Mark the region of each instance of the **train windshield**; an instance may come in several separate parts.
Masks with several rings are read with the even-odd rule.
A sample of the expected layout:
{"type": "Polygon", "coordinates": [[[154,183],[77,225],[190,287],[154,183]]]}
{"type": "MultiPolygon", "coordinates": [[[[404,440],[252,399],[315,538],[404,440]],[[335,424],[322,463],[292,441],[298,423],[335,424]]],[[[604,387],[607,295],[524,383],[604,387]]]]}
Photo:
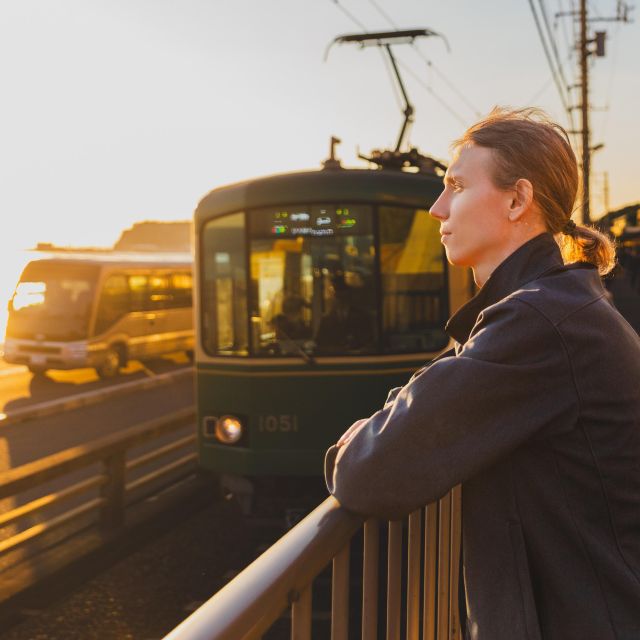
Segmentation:
{"type": "Polygon", "coordinates": [[[92,301],[99,269],[93,265],[55,264],[44,261],[34,261],[25,267],[10,303],[10,315],[7,331],[7,336],[30,338],[40,335],[49,340],[71,340],[87,338],[92,301]]]}
{"type": "Polygon", "coordinates": [[[252,285],[250,303],[252,341],[256,353],[262,355],[294,355],[301,347],[308,352],[327,355],[372,353],[376,350],[378,321],[375,300],[375,252],[371,207],[360,205],[344,207],[318,205],[285,209],[268,209],[252,212],[250,224],[250,265],[252,285]]]}
{"type": "Polygon", "coordinates": [[[216,219],[205,225],[203,251],[203,337],[205,349],[210,353],[260,356],[341,355],[364,355],[378,353],[403,353],[436,350],[447,344],[443,328],[447,313],[446,272],[437,224],[424,210],[356,204],[342,205],[317,204],[263,209],[216,219]]]}

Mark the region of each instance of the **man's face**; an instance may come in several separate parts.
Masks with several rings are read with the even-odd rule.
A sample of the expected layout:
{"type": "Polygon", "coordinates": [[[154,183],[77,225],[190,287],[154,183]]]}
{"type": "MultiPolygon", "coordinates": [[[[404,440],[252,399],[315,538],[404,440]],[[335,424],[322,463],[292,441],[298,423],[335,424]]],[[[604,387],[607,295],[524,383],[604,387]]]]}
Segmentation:
{"type": "Polygon", "coordinates": [[[502,259],[505,247],[509,238],[509,206],[514,196],[513,192],[499,190],[494,184],[491,177],[493,166],[492,149],[470,145],[461,148],[456,154],[445,175],[445,189],[430,210],[431,215],[440,221],[441,240],[445,248],[448,259],[452,264],[471,267],[475,269],[491,264],[497,265],[502,259]]]}

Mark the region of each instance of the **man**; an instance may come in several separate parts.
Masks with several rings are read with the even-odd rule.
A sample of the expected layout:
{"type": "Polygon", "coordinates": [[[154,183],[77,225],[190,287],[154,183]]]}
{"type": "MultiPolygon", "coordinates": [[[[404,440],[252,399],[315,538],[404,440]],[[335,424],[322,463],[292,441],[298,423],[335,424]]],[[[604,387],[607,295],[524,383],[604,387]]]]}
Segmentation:
{"type": "Polygon", "coordinates": [[[575,158],[561,128],[533,110],[495,111],[455,142],[453,162],[446,173],[444,191],[430,212],[441,224],[442,240],[450,263],[471,267],[481,291],[452,317],[446,327],[455,347],[416,373],[405,387],[392,390],[383,408],[367,419],[357,421],[326,454],[326,478],[329,489],[347,509],[393,520],[437,499],[457,484],[462,483],[463,571],[466,605],[466,637],[475,640],[630,640],[640,638],[640,339],[607,300],[599,275],[613,267],[613,247],[605,236],[570,221],[579,180],[575,158]]]}

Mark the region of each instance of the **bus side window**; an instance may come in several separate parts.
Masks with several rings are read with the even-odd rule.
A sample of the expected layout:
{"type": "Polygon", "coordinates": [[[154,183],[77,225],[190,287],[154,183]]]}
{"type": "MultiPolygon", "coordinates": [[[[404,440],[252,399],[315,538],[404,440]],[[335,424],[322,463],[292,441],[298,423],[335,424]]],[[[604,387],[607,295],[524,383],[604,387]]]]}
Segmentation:
{"type": "Polygon", "coordinates": [[[173,298],[171,306],[175,308],[188,307],[192,307],[192,278],[191,274],[184,272],[179,273],[175,273],[171,275],[171,291],[173,298]]]}
{"type": "Polygon", "coordinates": [[[148,280],[149,284],[149,291],[148,308],[151,310],[160,310],[170,308],[173,306],[173,295],[169,285],[169,277],[164,275],[150,275],[148,280]]]}
{"type": "Polygon", "coordinates": [[[133,312],[137,312],[149,310],[150,306],[148,287],[148,277],[145,275],[130,275],[128,278],[128,282],[130,293],[130,310],[133,312]]]}
{"type": "Polygon", "coordinates": [[[109,328],[118,320],[129,312],[129,289],[127,279],[124,275],[113,275],[108,277],[103,286],[100,296],[96,321],[95,333],[99,334],[109,328]]]}

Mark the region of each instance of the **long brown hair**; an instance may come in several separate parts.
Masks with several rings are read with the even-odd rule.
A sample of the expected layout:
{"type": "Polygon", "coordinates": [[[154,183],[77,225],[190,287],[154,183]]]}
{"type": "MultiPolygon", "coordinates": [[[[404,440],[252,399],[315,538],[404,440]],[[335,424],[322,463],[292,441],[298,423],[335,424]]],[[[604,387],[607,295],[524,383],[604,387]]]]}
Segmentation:
{"type": "Polygon", "coordinates": [[[578,169],[575,155],[570,145],[567,133],[560,125],[554,122],[540,109],[528,108],[513,110],[495,107],[487,117],[473,125],[451,146],[455,149],[470,144],[492,149],[494,161],[493,180],[499,189],[512,189],[518,179],[525,178],[533,184],[534,200],[542,214],[547,230],[557,237],[565,263],[584,261],[594,264],[602,275],[608,273],[615,265],[615,248],[612,241],[605,235],[591,226],[573,224],[571,217],[574,211],[579,181],[578,169]]]}

